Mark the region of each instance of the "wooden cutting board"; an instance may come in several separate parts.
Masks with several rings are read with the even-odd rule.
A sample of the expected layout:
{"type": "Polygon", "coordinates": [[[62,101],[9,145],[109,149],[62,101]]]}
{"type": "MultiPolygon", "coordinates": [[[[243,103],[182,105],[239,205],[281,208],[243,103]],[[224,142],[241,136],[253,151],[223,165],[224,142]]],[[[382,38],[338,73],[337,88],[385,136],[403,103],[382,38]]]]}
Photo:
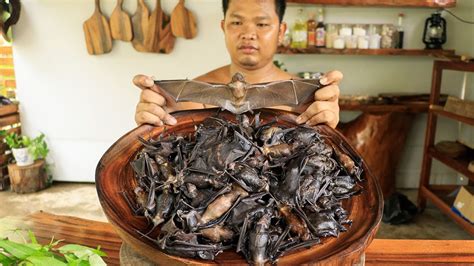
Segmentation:
{"type": "Polygon", "coordinates": [[[132,44],[134,48],[138,51],[143,52],[147,52],[145,45],[145,36],[148,32],[149,18],[149,12],[148,8],[144,2],[144,0],[137,0],[137,8],[135,13],[132,17],[133,37],[132,44]]]}
{"type": "Polygon", "coordinates": [[[197,34],[197,28],[194,16],[189,10],[185,8],[184,4],[184,0],[180,0],[176,7],[174,9],[171,15],[171,26],[173,35],[177,37],[181,37],[186,39],[190,39],[194,38],[197,34]]]}
{"type": "Polygon", "coordinates": [[[159,53],[160,51],[160,41],[163,23],[164,14],[161,8],[161,4],[160,0],[156,0],[156,6],[150,15],[150,18],[148,26],[148,31],[145,37],[145,45],[146,49],[150,52],[154,52],[159,53]]]}
{"type": "Polygon", "coordinates": [[[122,9],[123,0],[117,0],[117,4],[111,15],[110,24],[112,36],[113,39],[118,40],[127,41],[131,41],[133,37],[132,27],[131,20],[128,14],[124,11],[122,9]]]}
{"type": "Polygon", "coordinates": [[[172,33],[170,19],[169,15],[163,14],[163,29],[160,33],[160,40],[159,45],[160,49],[160,53],[164,53],[167,54],[171,53],[174,47],[175,42],[176,38],[172,33]]]}
{"type": "Polygon", "coordinates": [[[101,14],[100,5],[100,0],[95,0],[95,10],[93,14],[89,19],[84,22],[83,27],[85,35],[87,49],[89,54],[94,55],[104,54],[110,52],[112,49],[112,41],[111,34],[108,21],[106,17],[101,14]]]}

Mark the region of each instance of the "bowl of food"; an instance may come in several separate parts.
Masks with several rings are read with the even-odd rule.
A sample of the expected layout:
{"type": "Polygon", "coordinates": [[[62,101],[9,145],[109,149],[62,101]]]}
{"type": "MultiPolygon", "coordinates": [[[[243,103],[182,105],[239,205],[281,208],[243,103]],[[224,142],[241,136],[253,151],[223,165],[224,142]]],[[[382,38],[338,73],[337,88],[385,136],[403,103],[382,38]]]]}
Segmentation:
{"type": "Polygon", "coordinates": [[[257,264],[274,263],[292,265],[305,263],[318,264],[349,264],[358,262],[378,229],[382,213],[382,195],[376,179],[361,158],[340,133],[324,125],[313,127],[298,126],[295,122],[296,115],[290,112],[270,109],[255,110],[253,114],[237,115],[213,109],[177,112],[173,114],[179,122],[174,126],[162,127],[143,125],[125,134],[107,150],[99,162],[96,171],[96,183],[99,199],[105,214],[122,239],[139,254],[154,262],[178,264],[257,264]]]}

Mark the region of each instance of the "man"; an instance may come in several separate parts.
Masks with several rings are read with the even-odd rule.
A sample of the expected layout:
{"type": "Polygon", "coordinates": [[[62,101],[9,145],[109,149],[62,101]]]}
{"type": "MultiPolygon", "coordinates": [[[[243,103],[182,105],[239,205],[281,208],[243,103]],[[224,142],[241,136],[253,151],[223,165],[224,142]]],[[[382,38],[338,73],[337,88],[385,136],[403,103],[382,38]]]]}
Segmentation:
{"type": "MultiPolygon", "coordinates": [[[[231,58],[231,63],[201,76],[196,78],[196,80],[213,83],[229,83],[233,75],[237,72],[242,73],[248,83],[258,83],[298,78],[281,70],[273,64],[273,57],[276,52],[278,44],[282,42],[287,26],[282,20],[286,5],[285,0],[223,0],[224,18],[221,22],[221,27],[224,33],[226,46],[231,58]]],[[[174,101],[165,99],[158,86],[154,85],[153,79],[143,75],[138,75],[133,78],[133,83],[142,90],[139,102],[136,109],[135,120],[138,125],[145,123],[161,126],[165,124],[170,125],[176,124],[176,119],[168,113],[178,110],[207,108],[211,106],[195,103],[175,103],[174,101]]],[[[321,83],[326,86],[315,92],[314,102],[304,106],[300,106],[292,110],[302,114],[297,118],[297,122],[301,124],[305,123],[311,126],[316,124],[325,123],[334,128],[339,120],[339,108],[338,104],[339,90],[338,85],[342,78],[342,73],[338,71],[331,71],[323,76],[321,83]]],[[[287,107],[278,107],[282,109],[290,109],[287,107]]]]}

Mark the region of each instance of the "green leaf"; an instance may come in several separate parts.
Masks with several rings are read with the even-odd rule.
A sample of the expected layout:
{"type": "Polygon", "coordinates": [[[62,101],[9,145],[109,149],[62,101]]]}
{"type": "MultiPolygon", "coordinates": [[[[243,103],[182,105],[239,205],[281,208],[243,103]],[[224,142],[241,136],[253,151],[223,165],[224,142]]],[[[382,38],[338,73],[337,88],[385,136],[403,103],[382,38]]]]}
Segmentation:
{"type": "Polygon", "coordinates": [[[38,244],[37,240],[34,234],[31,230],[28,230],[28,234],[31,240],[31,243],[36,244],[38,244]]]}
{"type": "Polygon", "coordinates": [[[63,253],[64,257],[68,263],[70,265],[72,265],[70,264],[78,258],[72,254],[64,254],[63,253]]]}
{"type": "Polygon", "coordinates": [[[24,259],[32,263],[33,265],[38,266],[67,266],[67,264],[60,260],[53,257],[47,256],[31,256],[24,259]]]}
{"type": "Polygon", "coordinates": [[[46,251],[48,250],[44,250],[42,245],[35,243],[27,243],[22,245],[25,245],[23,246],[29,247],[37,251],[46,251]]]}
{"type": "Polygon", "coordinates": [[[61,253],[72,253],[84,251],[91,252],[100,256],[107,256],[107,254],[105,252],[101,251],[98,249],[93,249],[89,247],[75,244],[68,244],[63,246],[58,249],[61,253]]]}
{"type": "Polygon", "coordinates": [[[89,257],[89,264],[92,266],[106,266],[106,264],[102,258],[98,255],[96,254],[94,254],[89,257]]]}
{"type": "Polygon", "coordinates": [[[24,259],[36,253],[38,251],[32,248],[21,244],[20,244],[7,240],[0,240],[0,247],[4,249],[6,252],[19,259],[24,259]]]}
{"type": "Polygon", "coordinates": [[[9,257],[8,257],[1,253],[0,254],[0,265],[7,266],[11,265],[16,261],[9,257]]]}

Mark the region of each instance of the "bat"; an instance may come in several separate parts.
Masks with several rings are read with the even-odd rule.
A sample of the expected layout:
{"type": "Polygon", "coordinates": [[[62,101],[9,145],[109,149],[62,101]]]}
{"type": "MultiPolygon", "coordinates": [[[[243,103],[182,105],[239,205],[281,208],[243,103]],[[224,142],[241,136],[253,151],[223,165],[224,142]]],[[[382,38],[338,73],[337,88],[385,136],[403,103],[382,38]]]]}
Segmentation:
{"type": "Polygon", "coordinates": [[[294,79],[277,81],[265,83],[250,84],[245,81],[244,76],[240,73],[236,73],[232,78],[231,82],[227,84],[211,83],[185,79],[183,80],[155,80],[155,84],[159,86],[167,97],[179,102],[194,102],[218,106],[235,114],[239,114],[261,108],[282,105],[297,106],[308,102],[314,98],[314,93],[322,86],[319,82],[319,78],[313,79],[304,79],[298,80],[294,79]]]}

